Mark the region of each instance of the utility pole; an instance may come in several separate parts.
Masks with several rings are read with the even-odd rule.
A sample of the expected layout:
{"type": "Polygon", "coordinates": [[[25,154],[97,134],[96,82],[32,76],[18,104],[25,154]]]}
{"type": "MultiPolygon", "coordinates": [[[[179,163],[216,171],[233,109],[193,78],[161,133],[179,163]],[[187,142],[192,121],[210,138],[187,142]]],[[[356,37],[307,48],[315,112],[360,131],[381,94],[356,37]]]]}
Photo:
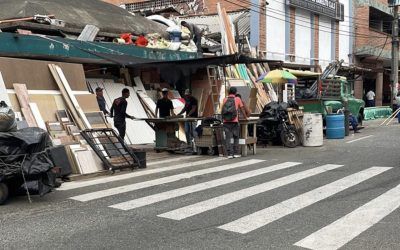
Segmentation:
{"type": "Polygon", "coordinates": [[[398,1],[392,1],[394,2],[393,7],[393,12],[392,33],[392,66],[391,70],[392,78],[392,83],[391,88],[392,86],[391,95],[391,103],[393,106],[395,97],[397,94],[398,83],[399,63],[399,23],[398,18],[399,20],[399,14],[398,12],[399,8],[398,1]]]}

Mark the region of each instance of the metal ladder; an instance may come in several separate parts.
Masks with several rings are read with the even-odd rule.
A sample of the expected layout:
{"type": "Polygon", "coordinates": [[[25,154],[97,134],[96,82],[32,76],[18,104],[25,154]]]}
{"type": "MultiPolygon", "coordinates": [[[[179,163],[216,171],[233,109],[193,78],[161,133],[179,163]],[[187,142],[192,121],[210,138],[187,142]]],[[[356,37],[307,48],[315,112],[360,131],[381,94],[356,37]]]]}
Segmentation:
{"type": "Polygon", "coordinates": [[[331,75],[334,77],[340,69],[344,61],[343,58],[341,61],[337,60],[329,64],[328,66],[323,72],[320,77],[320,79],[315,81],[311,87],[310,88],[311,92],[315,94],[317,94],[318,84],[319,80],[322,80],[326,79],[331,75]]]}

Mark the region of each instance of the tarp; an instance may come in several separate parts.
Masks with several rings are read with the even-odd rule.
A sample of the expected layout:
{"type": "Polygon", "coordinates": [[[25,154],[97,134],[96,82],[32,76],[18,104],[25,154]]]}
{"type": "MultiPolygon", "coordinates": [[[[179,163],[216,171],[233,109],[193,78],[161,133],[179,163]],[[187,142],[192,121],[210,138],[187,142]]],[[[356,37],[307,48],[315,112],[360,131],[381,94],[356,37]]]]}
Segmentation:
{"type": "Polygon", "coordinates": [[[55,174],[51,171],[54,166],[47,153],[46,150],[50,144],[50,138],[47,132],[39,128],[26,128],[16,132],[0,133],[0,181],[11,179],[22,184],[22,173],[27,181],[39,181],[39,193],[42,195],[50,191],[55,185],[55,174]]]}
{"type": "Polygon", "coordinates": [[[391,116],[392,112],[392,111],[391,107],[387,106],[382,106],[378,107],[366,107],[364,110],[364,120],[372,120],[380,118],[386,118],[391,116]]]}
{"type": "Polygon", "coordinates": [[[220,56],[205,57],[201,58],[183,60],[167,61],[155,60],[136,57],[127,55],[106,54],[102,53],[90,52],[100,57],[108,60],[125,67],[130,67],[132,68],[151,65],[153,67],[159,67],[178,66],[181,68],[185,68],[189,69],[196,68],[200,68],[212,65],[222,66],[238,64],[266,63],[277,66],[283,63],[280,61],[274,61],[270,60],[253,58],[240,54],[236,54],[220,56]]]}
{"type": "Polygon", "coordinates": [[[11,0],[0,0],[0,20],[13,19],[18,18],[31,17],[37,14],[44,15],[54,15],[56,19],[60,19],[66,21],[67,27],[82,28],[87,24],[91,24],[99,27],[101,31],[117,33],[132,32],[137,34],[144,33],[159,33],[163,34],[165,31],[165,26],[153,21],[139,15],[134,16],[126,10],[114,5],[98,0],[11,0]]]}
{"type": "Polygon", "coordinates": [[[283,70],[285,70],[297,77],[315,77],[321,75],[321,73],[318,73],[310,71],[296,70],[284,68],[283,70]]]}

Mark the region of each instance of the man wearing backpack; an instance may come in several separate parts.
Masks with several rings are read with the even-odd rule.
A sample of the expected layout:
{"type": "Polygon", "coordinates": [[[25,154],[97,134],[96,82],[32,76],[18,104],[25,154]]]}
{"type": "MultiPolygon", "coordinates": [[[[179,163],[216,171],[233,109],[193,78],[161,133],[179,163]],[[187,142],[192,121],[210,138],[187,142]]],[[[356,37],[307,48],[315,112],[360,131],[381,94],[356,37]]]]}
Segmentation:
{"type": "Polygon", "coordinates": [[[239,120],[239,109],[242,113],[244,119],[247,119],[247,115],[242,102],[240,98],[235,96],[237,94],[237,90],[235,87],[231,87],[228,93],[228,97],[224,99],[221,114],[222,114],[224,131],[225,133],[227,150],[228,154],[228,159],[237,158],[242,156],[239,153],[239,136],[240,131],[239,120]]]}

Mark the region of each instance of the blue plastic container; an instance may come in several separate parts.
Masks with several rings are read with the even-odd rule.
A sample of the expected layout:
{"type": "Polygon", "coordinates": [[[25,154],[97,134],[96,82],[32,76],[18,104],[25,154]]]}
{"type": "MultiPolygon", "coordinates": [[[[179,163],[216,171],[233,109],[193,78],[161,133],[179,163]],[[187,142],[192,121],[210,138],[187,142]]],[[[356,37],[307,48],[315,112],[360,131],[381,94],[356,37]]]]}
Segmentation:
{"type": "Polygon", "coordinates": [[[329,139],[343,139],[345,136],[345,128],[344,124],[345,119],[343,114],[330,114],[326,116],[326,138],[329,139]]]}
{"type": "Polygon", "coordinates": [[[181,32],[179,31],[175,31],[170,33],[170,38],[172,42],[180,42],[181,40],[181,32]]]}

